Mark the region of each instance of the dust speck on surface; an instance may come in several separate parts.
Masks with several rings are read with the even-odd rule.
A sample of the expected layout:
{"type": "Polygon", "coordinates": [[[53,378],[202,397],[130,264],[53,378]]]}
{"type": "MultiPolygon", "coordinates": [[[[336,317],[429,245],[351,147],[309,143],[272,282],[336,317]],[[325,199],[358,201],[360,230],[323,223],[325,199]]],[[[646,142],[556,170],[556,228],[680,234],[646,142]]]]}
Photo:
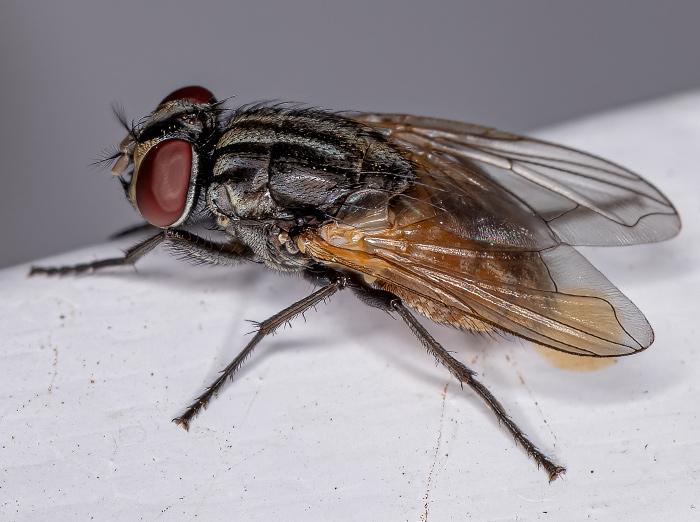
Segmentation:
{"type": "Polygon", "coordinates": [[[52,373],[50,382],[47,390],[50,395],[53,390],[54,384],[57,377],[58,348],[56,346],[52,346],[53,355],[52,368],[52,373]]]}
{"type": "Polygon", "coordinates": [[[447,389],[450,383],[446,383],[443,389],[442,396],[442,402],[438,433],[433,455],[433,459],[428,474],[426,486],[426,491],[423,498],[424,504],[424,511],[421,515],[421,522],[428,522],[429,512],[431,487],[433,481],[435,469],[442,439],[445,408],[447,389]]]}

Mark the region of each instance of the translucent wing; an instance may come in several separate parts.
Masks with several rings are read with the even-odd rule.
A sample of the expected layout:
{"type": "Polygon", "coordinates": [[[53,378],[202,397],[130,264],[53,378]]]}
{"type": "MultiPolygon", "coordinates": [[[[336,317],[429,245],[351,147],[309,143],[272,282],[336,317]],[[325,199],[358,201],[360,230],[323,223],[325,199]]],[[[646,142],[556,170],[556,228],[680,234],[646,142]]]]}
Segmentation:
{"type": "Polygon", "coordinates": [[[300,249],[321,262],[361,274],[368,285],[395,293],[417,311],[438,322],[473,330],[486,330],[495,327],[558,350],[578,355],[610,357],[631,354],[644,349],[653,342],[653,332],[641,312],[603,276],[569,245],[557,245],[538,250],[485,248],[481,242],[466,239],[446,225],[444,213],[416,196],[401,195],[396,197],[388,211],[348,213],[343,221],[331,222],[315,230],[307,230],[297,240],[300,249]]]}
{"type": "MultiPolygon", "coordinates": [[[[631,171],[598,157],[566,147],[470,124],[438,119],[397,114],[360,114],[353,117],[385,134],[392,141],[411,153],[434,178],[446,177],[450,179],[436,179],[435,184],[445,186],[455,196],[461,193],[471,198],[480,181],[495,183],[508,194],[509,204],[519,207],[516,213],[529,218],[528,232],[542,241],[547,234],[557,243],[561,242],[573,245],[621,245],[659,241],[674,236],[680,230],[680,220],[674,207],[660,191],[631,171]]],[[[522,237],[512,234],[498,239],[505,241],[515,240],[521,247],[522,237]]]]}

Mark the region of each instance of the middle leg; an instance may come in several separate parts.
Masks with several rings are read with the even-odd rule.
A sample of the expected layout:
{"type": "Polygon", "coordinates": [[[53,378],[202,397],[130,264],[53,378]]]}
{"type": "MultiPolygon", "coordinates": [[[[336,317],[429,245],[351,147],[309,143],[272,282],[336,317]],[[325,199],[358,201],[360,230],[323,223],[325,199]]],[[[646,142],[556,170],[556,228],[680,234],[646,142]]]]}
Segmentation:
{"type": "Polygon", "coordinates": [[[206,408],[209,402],[217,393],[226,381],[231,378],[239,369],[245,360],[264,337],[275,332],[277,328],[334,294],[346,286],[346,280],[342,275],[305,298],[298,301],[264,321],[257,324],[256,334],[237,356],[222,370],[218,378],[200,395],[190,405],[181,416],[174,418],[173,422],[187,430],[193,417],[197,415],[202,408],[206,408]]]}

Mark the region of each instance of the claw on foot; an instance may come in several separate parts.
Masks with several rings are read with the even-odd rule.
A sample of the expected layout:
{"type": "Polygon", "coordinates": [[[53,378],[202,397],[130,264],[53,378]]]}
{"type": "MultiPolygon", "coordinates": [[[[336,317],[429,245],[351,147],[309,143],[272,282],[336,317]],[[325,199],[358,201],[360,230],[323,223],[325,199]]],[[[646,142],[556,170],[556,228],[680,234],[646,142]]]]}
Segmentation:
{"type": "Polygon", "coordinates": [[[189,421],[181,417],[177,417],[177,418],[172,419],[172,422],[181,427],[186,431],[189,431],[189,425],[190,427],[189,421]]]}
{"type": "Polygon", "coordinates": [[[566,473],[566,468],[559,466],[555,466],[551,468],[548,468],[547,470],[549,477],[549,483],[551,483],[562,475],[566,473]]]}

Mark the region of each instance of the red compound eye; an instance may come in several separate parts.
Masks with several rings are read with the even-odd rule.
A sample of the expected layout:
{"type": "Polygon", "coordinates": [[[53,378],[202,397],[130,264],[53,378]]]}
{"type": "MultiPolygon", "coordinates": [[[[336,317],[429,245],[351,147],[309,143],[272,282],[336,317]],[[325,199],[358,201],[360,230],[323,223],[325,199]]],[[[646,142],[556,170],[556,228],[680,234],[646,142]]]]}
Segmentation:
{"type": "Polygon", "coordinates": [[[216,100],[212,92],[200,86],[186,86],[175,91],[170,94],[161,101],[160,104],[161,105],[167,102],[178,100],[186,100],[198,103],[208,103],[216,100]]]}
{"type": "Polygon", "coordinates": [[[185,207],[192,169],[192,147],[189,142],[177,139],[163,141],[152,147],[146,154],[139,166],[137,176],[135,190],[135,199],[136,205],[143,218],[153,225],[160,227],[166,227],[174,223],[181,217],[185,207]]]}

